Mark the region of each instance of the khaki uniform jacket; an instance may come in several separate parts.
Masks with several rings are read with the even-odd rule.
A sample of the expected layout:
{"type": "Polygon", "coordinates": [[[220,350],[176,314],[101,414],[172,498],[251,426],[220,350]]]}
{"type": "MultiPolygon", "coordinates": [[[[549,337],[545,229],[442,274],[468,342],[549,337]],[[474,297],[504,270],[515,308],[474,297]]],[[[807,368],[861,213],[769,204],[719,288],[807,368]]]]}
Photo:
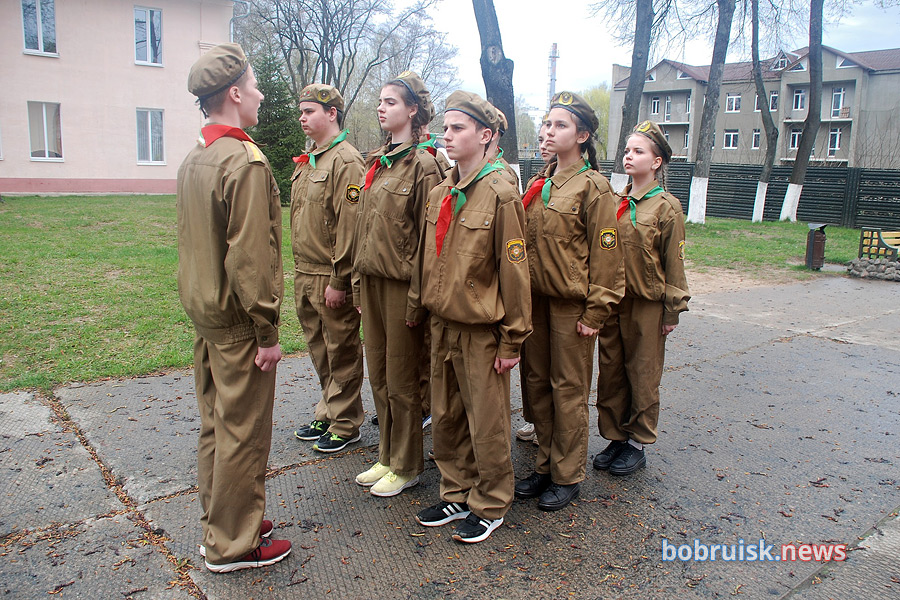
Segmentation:
{"type": "Polygon", "coordinates": [[[329,284],[334,290],[351,292],[352,251],[360,191],[364,180],[363,160],[359,152],[347,141],[342,141],[330,149],[331,139],[321,147],[309,152],[315,156],[316,168],[309,163],[299,163],[292,176],[291,201],[291,218],[292,248],[297,272],[305,274],[330,276],[329,284]]]}
{"type": "Polygon", "coordinates": [[[485,158],[464,181],[459,181],[458,165],[452,168],[447,178],[430,192],[426,212],[421,290],[424,305],[439,318],[467,325],[497,325],[500,335],[498,357],[507,359],[519,357],[521,344],[531,331],[531,302],[527,259],[524,244],[524,212],[516,191],[494,171],[472,184],[477,174],[486,163],[485,158]],[[436,227],[443,199],[455,185],[466,193],[467,201],[452,219],[439,257],[436,248],[436,227]]]}
{"type": "MultiPolygon", "coordinates": [[[[679,313],[687,310],[690,296],[684,268],[684,254],[685,230],[683,212],[680,201],[668,192],[664,192],[650,198],[644,198],[636,202],[636,226],[632,224],[628,208],[619,219],[619,229],[625,248],[626,285],[628,294],[645,299],[664,302],[663,325],[673,325],[679,322],[679,313]]],[[[641,197],[657,185],[656,180],[639,191],[633,196],[641,197]]],[[[630,182],[622,192],[622,198],[632,194],[630,182]]]]}
{"type": "MultiPolygon", "coordinates": [[[[410,287],[407,303],[406,320],[413,322],[422,322],[427,314],[419,296],[421,269],[421,252],[423,247],[420,243],[428,194],[443,178],[443,173],[436,159],[426,149],[414,149],[406,156],[393,162],[390,167],[378,166],[370,189],[362,191],[358,208],[354,249],[353,270],[360,274],[402,281],[416,280],[410,287]]],[[[397,147],[388,157],[399,155],[411,146],[412,141],[397,147]]],[[[385,146],[372,153],[376,161],[389,147],[385,146]]]]}
{"type": "Polygon", "coordinates": [[[177,279],[180,299],[199,336],[214,344],[230,343],[255,338],[261,348],[277,345],[283,287],[283,276],[281,252],[281,211],[279,191],[267,159],[255,144],[223,136],[206,147],[201,143],[192,149],[179,168],[177,179],[177,222],[179,261],[177,279]]]}
{"type": "Polygon", "coordinates": [[[499,160],[503,167],[503,170],[498,172],[501,176],[505,180],[513,186],[516,191],[520,191],[520,182],[519,175],[505,159],[501,157],[499,160]]]}
{"type": "MultiPolygon", "coordinates": [[[[552,176],[552,184],[549,201],[546,208],[539,194],[531,201],[526,213],[527,224],[526,235],[532,291],[555,298],[585,301],[585,310],[580,321],[590,328],[599,329],[610,315],[615,305],[624,297],[626,277],[625,272],[624,251],[619,239],[616,217],[617,199],[605,177],[591,169],[578,174],[584,163],[579,161],[552,176]]],[[[529,188],[540,175],[536,175],[528,184],[529,188]]]]}

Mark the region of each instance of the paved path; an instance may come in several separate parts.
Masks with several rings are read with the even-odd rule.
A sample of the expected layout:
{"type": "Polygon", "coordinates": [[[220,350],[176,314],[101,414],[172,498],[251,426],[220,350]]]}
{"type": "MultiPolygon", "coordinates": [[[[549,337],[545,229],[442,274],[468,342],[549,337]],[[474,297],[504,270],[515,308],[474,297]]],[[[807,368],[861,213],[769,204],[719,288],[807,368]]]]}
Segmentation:
{"type": "MultiPolygon", "coordinates": [[[[267,513],[278,525],[275,535],[293,541],[293,555],[275,566],[223,575],[207,573],[197,552],[199,532],[195,458],[198,423],[190,371],[62,387],[49,399],[22,392],[0,395],[0,596],[14,598],[325,598],[615,598],[868,598],[900,598],[900,285],[827,276],[805,283],[704,295],[695,299],[670,341],[663,384],[660,441],[648,450],[648,467],[631,477],[617,478],[589,469],[580,500],[564,511],[543,514],[532,501],[516,501],[501,528],[479,545],[453,543],[448,528],[423,529],[414,522],[415,511],[438,500],[439,473],[429,461],[422,484],[393,499],[372,498],[352,478],[376,459],[377,431],[366,422],[362,442],[335,456],[322,456],[292,437],[293,429],[310,420],[317,395],[314,373],[307,357],[288,358],[279,368],[267,513]],[[678,545],[715,544],[741,547],[788,544],[850,544],[846,562],[662,561],[662,542],[678,545]]],[[[535,451],[530,443],[512,442],[517,475],[529,474],[535,451]]],[[[594,425],[589,450],[591,456],[605,446],[594,425]]],[[[521,425],[521,403],[515,386],[513,425],[521,425]]],[[[372,400],[365,389],[366,410],[372,415],[372,400]]]]}

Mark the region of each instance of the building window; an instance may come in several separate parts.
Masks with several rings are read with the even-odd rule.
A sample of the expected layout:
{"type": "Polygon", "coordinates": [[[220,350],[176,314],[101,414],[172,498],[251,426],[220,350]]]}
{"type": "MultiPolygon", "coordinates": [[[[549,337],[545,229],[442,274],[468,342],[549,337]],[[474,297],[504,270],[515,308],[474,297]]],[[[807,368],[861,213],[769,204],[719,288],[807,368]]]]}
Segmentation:
{"type": "Polygon", "coordinates": [[[841,117],[841,111],[844,106],[845,96],[845,88],[841,87],[834,87],[833,92],[832,107],[831,116],[834,118],[841,117]]]}
{"type": "Polygon", "coordinates": [[[690,139],[688,130],[686,130],[684,134],[684,146],[683,146],[686,150],[689,146],[689,141],[690,139]]]}
{"type": "Polygon", "coordinates": [[[829,139],[827,154],[830,158],[836,156],[838,150],[840,150],[841,144],[841,138],[842,132],[841,128],[830,128],[829,139]]]}
{"type": "Polygon", "coordinates": [[[752,136],[752,149],[759,149],[761,140],[761,129],[753,129],[752,136]]]}
{"type": "Polygon", "coordinates": [[[686,100],[685,111],[688,115],[691,111],[691,95],[689,92],[686,97],[686,100]]]}
{"type": "Polygon", "coordinates": [[[135,56],[135,63],[162,65],[162,28],[161,23],[162,11],[157,9],[135,7],[134,12],[135,56]]]}
{"type": "Polygon", "coordinates": [[[794,89],[793,100],[793,110],[801,110],[805,109],[806,95],[806,90],[802,88],[794,89]]]}
{"type": "Polygon", "coordinates": [[[757,93],[755,96],[754,112],[760,112],[761,108],[760,110],[759,96],[757,93]]]}
{"type": "Polygon", "coordinates": [[[652,97],[651,100],[651,114],[659,114],[660,98],[658,97],[652,97]]]}
{"type": "Polygon", "coordinates": [[[158,109],[137,109],[137,159],[139,163],[165,163],[164,148],[163,111],[158,109]]]}
{"type": "Polygon", "coordinates": [[[725,130],[723,148],[728,149],[737,149],[738,145],[738,136],[739,138],[738,130],[725,130]]]}
{"type": "Polygon", "coordinates": [[[799,148],[802,131],[803,130],[795,128],[791,130],[790,139],[790,144],[789,148],[792,150],[796,150],[799,148]]]}
{"type": "Polygon", "coordinates": [[[61,160],[63,156],[62,151],[60,117],[60,107],[59,103],[28,102],[29,134],[32,159],[43,160],[61,160]]]}
{"type": "Polygon", "coordinates": [[[22,8],[23,28],[26,52],[46,54],[57,54],[54,0],[22,0],[21,4],[22,8]]]}
{"type": "Polygon", "coordinates": [[[778,109],[778,99],[779,95],[778,91],[771,91],[769,101],[769,108],[770,112],[776,112],[778,109]]]}
{"type": "Polygon", "coordinates": [[[775,70],[779,70],[783,69],[787,66],[788,62],[787,58],[781,56],[775,64],[774,67],[775,70]]]}
{"type": "Polygon", "coordinates": [[[671,121],[671,96],[666,96],[665,100],[665,104],[664,121],[671,121]]]}
{"type": "Polygon", "coordinates": [[[741,94],[736,94],[728,93],[726,97],[726,103],[725,112],[733,113],[740,112],[741,104],[741,94]]]}

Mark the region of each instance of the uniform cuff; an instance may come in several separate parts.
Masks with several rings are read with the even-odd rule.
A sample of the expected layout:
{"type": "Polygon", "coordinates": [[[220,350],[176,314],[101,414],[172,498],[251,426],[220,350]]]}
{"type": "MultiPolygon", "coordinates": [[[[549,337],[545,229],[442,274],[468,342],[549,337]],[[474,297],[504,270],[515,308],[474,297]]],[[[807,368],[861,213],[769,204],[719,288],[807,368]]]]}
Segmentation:
{"type": "Polygon", "coordinates": [[[418,323],[422,323],[428,315],[428,311],[424,307],[416,308],[412,308],[408,307],[406,311],[406,320],[410,322],[418,323]]]}
{"type": "Polygon", "coordinates": [[[520,353],[521,345],[504,342],[500,342],[497,356],[502,359],[511,359],[520,358],[520,353]]]}
{"type": "Polygon", "coordinates": [[[330,276],[329,286],[333,289],[339,291],[351,292],[351,286],[349,280],[345,278],[339,278],[335,276],[330,276]]]}
{"type": "Polygon", "coordinates": [[[258,327],[256,329],[256,339],[259,347],[266,348],[276,346],[279,342],[279,335],[277,327],[271,326],[262,328],[258,327]]]}
{"type": "Polygon", "coordinates": [[[664,312],[663,319],[663,325],[679,325],[679,312],[664,312]]]}

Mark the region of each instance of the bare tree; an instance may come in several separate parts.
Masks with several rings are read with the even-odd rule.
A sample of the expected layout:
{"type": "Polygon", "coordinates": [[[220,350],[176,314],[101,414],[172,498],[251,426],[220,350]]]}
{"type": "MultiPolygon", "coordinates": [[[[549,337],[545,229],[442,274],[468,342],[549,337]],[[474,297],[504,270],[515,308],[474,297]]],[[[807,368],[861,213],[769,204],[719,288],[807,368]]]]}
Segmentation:
{"type": "Polygon", "coordinates": [[[757,189],[752,218],[753,222],[761,222],[763,218],[766,195],[777,151],[778,130],[770,111],[770,101],[763,82],[761,62],[759,56],[759,0],[751,0],[752,16],[752,37],[751,48],[754,80],[764,129],[766,136],[766,151],[757,189]]]}
{"type": "Polygon", "coordinates": [[[823,0],[811,0],[809,28],[809,51],[808,55],[810,82],[809,106],[794,164],[780,215],[780,220],[796,221],[798,205],[810,158],[821,121],[821,105],[823,70],[822,57],[823,0]]]}
{"type": "Polygon", "coordinates": [[[711,159],[715,133],[715,124],[719,107],[719,99],[726,55],[730,39],[732,22],[736,4],[735,0],[716,0],[718,16],[712,59],[710,66],[707,88],[705,95],[697,147],[695,168],[691,183],[687,222],[705,223],[707,192],[711,159]]]}
{"type": "Polygon", "coordinates": [[[519,165],[514,93],[512,81],[514,62],[504,56],[498,20],[493,0],[473,0],[473,7],[481,41],[482,52],[480,61],[487,99],[505,114],[509,123],[509,129],[500,141],[504,152],[504,158],[512,165],[519,165]]]}

